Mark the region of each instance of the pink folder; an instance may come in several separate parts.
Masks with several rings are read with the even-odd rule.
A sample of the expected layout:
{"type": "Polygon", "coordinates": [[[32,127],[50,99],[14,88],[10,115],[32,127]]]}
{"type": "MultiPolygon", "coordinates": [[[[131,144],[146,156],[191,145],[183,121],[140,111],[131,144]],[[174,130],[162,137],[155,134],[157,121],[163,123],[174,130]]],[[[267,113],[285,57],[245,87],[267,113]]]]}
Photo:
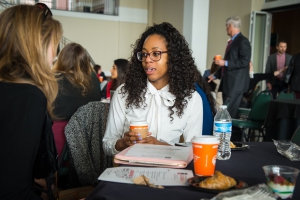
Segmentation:
{"type": "MultiPolygon", "coordinates": [[[[122,151],[114,156],[114,162],[118,164],[134,165],[143,166],[161,167],[172,168],[184,168],[190,163],[193,158],[193,152],[191,147],[165,146],[163,147],[176,148],[178,150],[181,148],[189,148],[189,152],[187,156],[184,158],[179,160],[175,160],[171,158],[170,159],[162,158],[145,157],[127,156],[126,154],[129,150],[135,146],[135,145],[132,146],[127,148],[122,151]]],[[[164,145],[154,145],[157,147],[161,147],[164,145]]],[[[140,144],[135,144],[138,145],[140,144]]],[[[151,144],[146,144],[149,145],[151,144]]]]}

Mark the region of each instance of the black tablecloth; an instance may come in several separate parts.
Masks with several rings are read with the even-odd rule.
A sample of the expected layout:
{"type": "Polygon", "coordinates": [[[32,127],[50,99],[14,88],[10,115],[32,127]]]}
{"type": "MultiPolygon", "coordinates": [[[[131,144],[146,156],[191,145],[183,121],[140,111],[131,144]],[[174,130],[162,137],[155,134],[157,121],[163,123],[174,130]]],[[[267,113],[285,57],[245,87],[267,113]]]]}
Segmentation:
{"type": "MultiPolygon", "coordinates": [[[[232,155],[230,159],[226,161],[217,160],[216,165],[216,169],[219,170],[225,174],[235,178],[239,180],[243,180],[251,186],[261,183],[267,183],[262,168],[265,165],[284,165],[294,167],[300,169],[300,161],[291,161],[279,154],[276,149],[275,145],[271,142],[261,142],[263,143],[254,142],[252,143],[246,143],[250,145],[250,149],[243,151],[232,151],[232,155]]],[[[211,198],[217,194],[196,191],[189,187],[165,187],[165,189],[156,189],[138,185],[117,183],[101,181],[91,194],[85,200],[117,200],[121,199],[128,200],[158,200],[162,199],[179,200],[198,200],[202,198],[211,198]]],[[[297,181],[296,187],[294,192],[293,199],[300,199],[300,176],[299,174],[297,181]]],[[[189,169],[193,169],[193,162],[191,162],[187,168],[189,169]]]]}
{"type": "Polygon", "coordinates": [[[281,140],[290,140],[294,132],[300,124],[300,100],[298,99],[290,99],[288,100],[272,100],[270,104],[268,113],[265,124],[266,130],[266,140],[269,141],[272,139],[281,140]]]}

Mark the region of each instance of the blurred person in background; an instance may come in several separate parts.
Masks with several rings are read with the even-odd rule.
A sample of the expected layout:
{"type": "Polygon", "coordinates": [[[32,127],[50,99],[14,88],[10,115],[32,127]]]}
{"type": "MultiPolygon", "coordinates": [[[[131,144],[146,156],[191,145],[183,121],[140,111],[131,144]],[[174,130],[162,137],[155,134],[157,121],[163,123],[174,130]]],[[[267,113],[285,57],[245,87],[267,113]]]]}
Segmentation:
{"type": "MultiPolygon", "coordinates": [[[[209,76],[209,82],[217,78],[221,79],[220,87],[219,90],[222,91],[223,100],[223,104],[228,105],[227,109],[231,117],[234,118],[238,117],[237,115],[239,106],[242,100],[244,93],[248,90],[250,78],[249,75],[249,64],[251,56],[251,46],[249,41],[241,32],[241,21],[240,17],[236,16],[230,16],[226,21],[226,30],[227,34],[230,38],[226,46],[224,59],[215,60],[215,65],[221,66],[214,75],[209,76]]],[[[239,133],[235,134],[232,132],[233,139],[235,136],[240,137],[239,133]]],[[[239,141],[238,138],[232,141],[239,141]]]]}
{"type": "Polygon", "coordinates": [[[105,74],[102,70],[100,65],[96,64],[95,66],[94,64],[94,70],[98,78],[100,78],[101,75],[103,77],[103,81],[106,80],[107,80],[107,78],[105,74]]]}
{"type": "Polygon", "coordinates": [[[106,98],[110,98],[110,90],[116,90],[120,85],[124,83],[125,79],[124,81],[125,72],[128,66],[128,60],[124,59],[117,59],[113,61],[115,62],[114,63],[110,71],[111,73],[111,82],[110,80],[107,84],[106,91],[106,98]]]}
{"type": "Polygon", "coordinates": [[[69,120],[79,107],[83,106],[90,102],[95,101],[101,101],[100,86],[98,78],[94,75],[92,67],[90,63],[89,57],[86,51],[80,44],[74,43],[68,43],[62,50],[59,54],[56,62],[52,70],[55,74],[57,79],[59,89],[57,97],[54,102],[54,108],[53,112],[55,116],[52,128],[53,129],[54,137],[59,158],[66,140],[64,133],[64,129],[69,120]]]}
{"type": "MultiPolygon", "coordinates": [[[[287,45],[286,41],[282,40],[280,41],[279,41],[276,47],[277,51],[277,52],[269,56],[267,61],[265,73],[267,74],[271,73],[271,74],[275,72],[276,71],[284,70],[284,68],[288,66],[291,60],[292,56],[286,53],[287,45]]],[[[288,86],[284,80],[284,74],[280,73],[278,76],[267,79],[267,86],[268,88],[271,92],[273,96],[273,99],[276,99],[277,95],[278,94],[283,90],[287,89],[288,86]]]]}
{"type": "Polygon", "coordinates": [[[291,58],[291,63],[289,67],[288,68],[292,67],[292,69],[287,69],[287,73],[290,73],[291,75],[291,77],[289,81],[290,87],[291,90],[295,92],[297,100],[298,99],[300,99],[300,53],[294,55],[292,59],[291,58]]]}
{"type": "Polygon", "coordinates": [[[254,90],[256,89],[257,85],[260,81],[272,78],[277,76],[286,70],[286,68],[284,68],[280,70],[275,71],[272,73],[254,73],[253,65],[251,61],[249,64],[249,73],[250,79],[248,91],[243,95],[243,98],[241,103],[239,107],[244,108],[251,108],[251,103],[253,95],[254,90]]]}
{"type": "MultiPolygon", "coordinates": [[[[220,79],[214,79],[213,81],[209,82],[209,84],[213,93],[213,95],[216,101],[216,107],[218,110],[220,106],[224,104],[223,103],[222,92],[219,91],[220,81],[220,79]]],[[[203,77],[207,82],[209,79],[208,77],[216,72],[219,68],[219,66],[214,63],[215,58],[213,58],[213,61],[211,65],[211,68],[204,71],[203,77]]]]}

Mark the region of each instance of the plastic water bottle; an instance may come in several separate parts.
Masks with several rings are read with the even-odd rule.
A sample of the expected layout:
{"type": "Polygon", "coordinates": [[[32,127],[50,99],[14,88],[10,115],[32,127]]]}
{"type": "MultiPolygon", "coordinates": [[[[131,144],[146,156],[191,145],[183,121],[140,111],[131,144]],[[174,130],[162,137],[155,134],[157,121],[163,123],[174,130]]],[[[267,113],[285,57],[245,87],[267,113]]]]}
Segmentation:
{"type": "Polygon", "coordinates": [[[231,156],[230,140],[231,136],[232,126],[232,120],[230,115],[227,110],[227,106],[226,105],[222,105],[221,104],[220,109],[217,113],[214,119],[214,133],[213,135],[218,137],[220,138],[220,142],[218,150],[217,159],[220,160],[228,160],[231,156]]]}

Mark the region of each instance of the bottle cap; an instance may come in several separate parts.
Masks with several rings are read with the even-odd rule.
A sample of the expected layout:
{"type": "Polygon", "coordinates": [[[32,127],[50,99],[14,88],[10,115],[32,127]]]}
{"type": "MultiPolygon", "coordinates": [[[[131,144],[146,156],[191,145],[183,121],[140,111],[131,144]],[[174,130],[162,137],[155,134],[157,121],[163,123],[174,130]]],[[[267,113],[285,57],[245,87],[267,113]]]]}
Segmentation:
{"type": "Polygon", "coordinates": [[[220,108],[223,109],[227,109],[227,105],[221,105],[220,108]]]}

